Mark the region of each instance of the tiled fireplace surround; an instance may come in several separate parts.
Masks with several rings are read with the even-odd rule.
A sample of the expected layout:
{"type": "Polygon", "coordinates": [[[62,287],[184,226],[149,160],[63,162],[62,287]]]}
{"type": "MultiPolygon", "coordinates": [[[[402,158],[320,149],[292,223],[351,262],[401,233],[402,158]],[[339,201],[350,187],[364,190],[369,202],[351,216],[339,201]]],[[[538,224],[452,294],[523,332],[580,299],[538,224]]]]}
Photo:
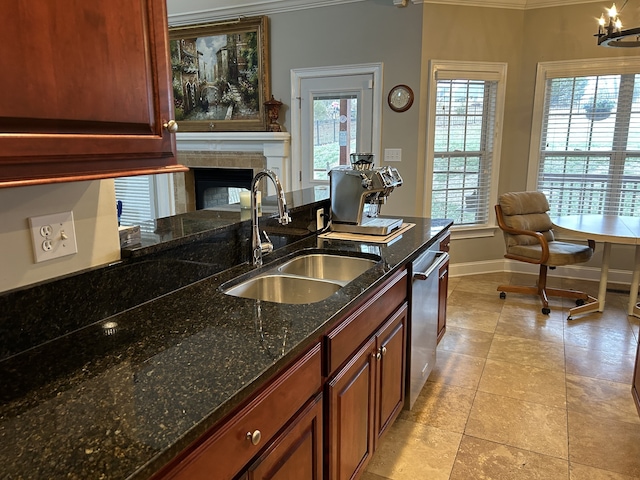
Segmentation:
{"type": "MultiPolygon", "coordinates": [[[[183,213],[195,210],[195,186],[193,168],[227,168],[253,169],[253,174],[265,168],[272,170],[279,178],[286,192],[291,189],[290,134],[285,132],[186,132],[177,134],[177,162],[191,169],[184,173],[174,174],[174,189],[176,213],[183,213]]],[[[273,194],[272,186],[264,184],[261,188],[267,187],[268,194],[273,194]]]]}

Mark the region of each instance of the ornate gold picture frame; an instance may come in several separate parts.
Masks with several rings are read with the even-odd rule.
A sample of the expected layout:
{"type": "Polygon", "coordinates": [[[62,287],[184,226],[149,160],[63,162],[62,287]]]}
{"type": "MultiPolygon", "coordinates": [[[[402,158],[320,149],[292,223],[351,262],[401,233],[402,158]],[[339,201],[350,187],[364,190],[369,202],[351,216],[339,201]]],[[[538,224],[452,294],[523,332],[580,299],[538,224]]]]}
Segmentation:
{"type": "Polygon", "coordinates": [[[269,99],[270,89],[268,30],[268,17],[260,16],[227,21],[213,24],[206,24],[169,28],[175,116],[181,131],[266,131],[267,123],[264,102],[269,99]]]}

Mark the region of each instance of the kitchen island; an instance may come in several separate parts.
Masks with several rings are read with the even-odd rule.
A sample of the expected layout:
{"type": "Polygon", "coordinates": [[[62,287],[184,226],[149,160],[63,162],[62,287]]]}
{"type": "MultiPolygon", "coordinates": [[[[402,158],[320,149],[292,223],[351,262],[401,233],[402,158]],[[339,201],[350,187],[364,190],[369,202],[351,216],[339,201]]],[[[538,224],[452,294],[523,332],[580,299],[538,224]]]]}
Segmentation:
{"type": "MultiPolygon", "coordinates": [[[[447,220],[404,218],[416,225],[388,245],[320,239],[314,234],[285,245],[266,257],[263,269],[303,250],[378,255],[382,261],[326,299],[312,304],[279,304],[224,295],[220,287],[226,282],[255,270],[247,261],[228,268],[219,258],[227,252],[247,249],[246,229],[239,228],[232,235],[226,230],[208,239],[204,246],[197,242],[149,255],[157,262],[183,262],[180,251],[189,256],[190,267],[205,268],[202,279],[90,324],[23,351],[7,356],[0,364],[4,384],[9,386],[3,395],[0,411],[0,457],[4,478],[84,478],[143,479],[151,477],[254,395],[285,367],[306,352],[342,318],[411,261],[452,224],[447,220]],[[201,256],[208,247],[213,270],[201,256]],[[198,262],[190,255],[196,246],[200,251],[198,262]]],[[[41,329],[54,329],[58,320],[44,315],[41,329]]],[[[141,277],[130,287],[144,289],[145,278],[141,277]]],[[[84,301],[91,303],[94,291],[83,292],[84,301]]]]}

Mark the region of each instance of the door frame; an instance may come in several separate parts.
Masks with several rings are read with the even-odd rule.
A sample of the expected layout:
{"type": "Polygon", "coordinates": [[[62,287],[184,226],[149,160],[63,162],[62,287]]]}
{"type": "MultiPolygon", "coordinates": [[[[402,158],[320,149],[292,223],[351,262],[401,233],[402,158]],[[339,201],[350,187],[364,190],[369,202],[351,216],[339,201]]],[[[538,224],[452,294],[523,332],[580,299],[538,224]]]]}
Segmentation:
{"type": "Polygon", "coordinates": [[[344,76],[369,74],[373,76],[372,95],[372,152],[375,158],[380,158],[381,144],[382,98],[382,87],[383,62],[375,63],[335,66],[302,68],[291,70],[291,156],[292,190],[302,189],[301,173],[302,169],[302,146],[301,137],[302,133],[301,104],[301,85],[303,80],[312,78],[333,76],[337,77],[344,76]]]}

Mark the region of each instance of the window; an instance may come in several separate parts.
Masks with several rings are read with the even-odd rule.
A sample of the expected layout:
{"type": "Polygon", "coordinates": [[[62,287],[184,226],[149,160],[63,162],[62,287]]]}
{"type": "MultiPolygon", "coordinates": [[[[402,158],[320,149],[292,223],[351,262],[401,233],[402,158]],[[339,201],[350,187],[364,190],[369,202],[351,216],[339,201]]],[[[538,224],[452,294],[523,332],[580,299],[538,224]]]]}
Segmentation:
{"type": "Polygon", "coordinates": [[[122,226],[139,225],[142,231],[153,232],[155,226],[149,221],[159,218],[175,214],[175,206],[173,198],[173,174],[157,174],[159,175],[136,176],[115,178],[115,184],[116,200],[122,202],[123,208],[120,222],[122,226]]]}
{"type": "Polygon", "coordinates": [[[472,228],[493,227],[494,218],[493,207],[497,197],[497,183],[506,74],[506,64],[470,63],[431,61],[429,141],[427,153],[427,215],[433,218],[446,218],[454,220],[454,228],[472,228]]]}
{"type": "Polygon", "coordinates": [[[538,78],[542,87],[536,93],[536,110],[541,110],[534,119],[534,131],[539,132],[532,141],[530,176],[530,188],[543,191],[549,199],[551,215],[586,214],[600,214],[640,216],[640,73],[640,63],[634,66],[616,59],[614,63],[606,60],[578,62],[569,65],[552,63],[539,65],[538,78]]]}
{"type": "Polygon", "coordinates": [[[335,166],[349,164],[351,152],[370,152],[378,155],[380,142],[382,91],[381,86],[382,64],[344,65],[342,66],[295,69],[291,71],[292,93],[292,105],[299,106],[291,110],[292,134],[292,189],[298,189],[326,185],[329,179],[328,171],[335,166]]]}

